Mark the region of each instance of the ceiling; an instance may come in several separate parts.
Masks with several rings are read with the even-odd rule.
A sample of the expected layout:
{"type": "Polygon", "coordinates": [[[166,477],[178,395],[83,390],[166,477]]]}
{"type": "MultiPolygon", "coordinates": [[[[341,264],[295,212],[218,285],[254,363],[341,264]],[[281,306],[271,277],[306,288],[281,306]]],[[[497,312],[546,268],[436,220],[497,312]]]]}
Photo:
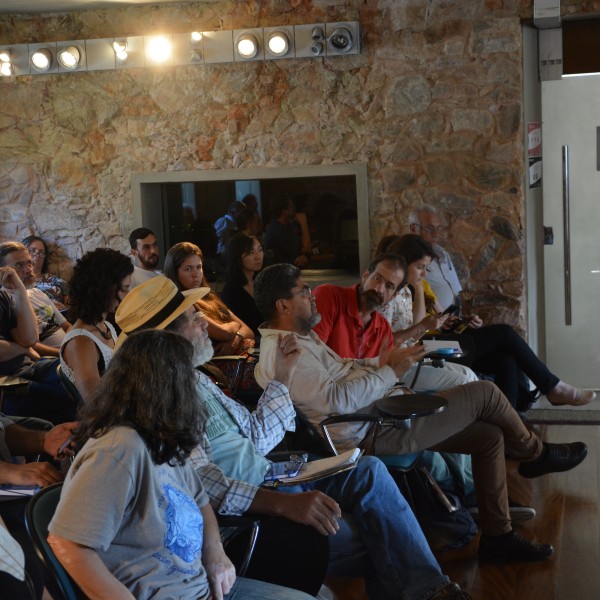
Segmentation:
{"type": "Polygon", "coordinates": [[[9,14],[62,12],[79,10],[105,8],[121,6],[150,4],[154,5],[178,1],[193,1],[191,0],[0,0],[0,14],[4,13],[9,14]]]}

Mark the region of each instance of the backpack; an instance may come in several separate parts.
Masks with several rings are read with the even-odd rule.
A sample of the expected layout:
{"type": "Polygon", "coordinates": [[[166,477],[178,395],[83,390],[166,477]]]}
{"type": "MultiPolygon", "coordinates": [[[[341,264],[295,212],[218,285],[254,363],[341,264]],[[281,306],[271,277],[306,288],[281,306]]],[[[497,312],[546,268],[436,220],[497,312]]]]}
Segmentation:
{"type": "Polygon", "coordinates": [[[477,527],[470,513],[464,505],[460,495],[450,492],[444,492],[437,484],[425,466],[419,463],[405,475],[414,513],[433,551],[441,551],[458,548],[470,543],[477,533],[477,527]]]}

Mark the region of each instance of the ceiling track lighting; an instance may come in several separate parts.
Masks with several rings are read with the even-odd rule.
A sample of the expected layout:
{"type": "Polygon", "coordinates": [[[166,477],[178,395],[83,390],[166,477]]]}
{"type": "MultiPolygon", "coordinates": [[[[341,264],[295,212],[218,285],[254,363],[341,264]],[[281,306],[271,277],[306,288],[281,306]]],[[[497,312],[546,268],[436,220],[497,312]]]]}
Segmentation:
{"type": "Polygon", "coordinates": [[[16,44],[0,49],[0,76],[38,75],[47,74],[166,66],[171,65],[196,65],[286,59],[323,58],[360,53],[360,24],[356,22],[323,23],[229,30],[201,31],[160,35],[138,36],[28,44],[16,44]]]}

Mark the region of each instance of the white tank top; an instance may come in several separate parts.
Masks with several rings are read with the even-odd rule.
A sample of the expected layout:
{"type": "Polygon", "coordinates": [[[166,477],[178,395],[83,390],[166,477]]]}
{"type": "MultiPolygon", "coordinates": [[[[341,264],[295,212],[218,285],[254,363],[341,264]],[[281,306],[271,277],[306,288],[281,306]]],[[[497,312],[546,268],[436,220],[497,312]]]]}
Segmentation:
{"type": "MultiPolygon", "coordinates": [[[[81,336],[87,337],[91,339],[97,347],[101,354],[104,364],[104,370],[106,369],[113,355],[114,350],[102,342],[91,332],[82,328],[72,328],[66,334],[62,343],[60,351],[60,361],[62,370],[71,382],[76,386],[76,383],[73,371],[66,363],[63,356],[63,349],[68,341],[76,337],[81,336]]],[[[105,321],[105,322],[114,342],[118,339],[114,328],[109,322],[105,321]]]]}

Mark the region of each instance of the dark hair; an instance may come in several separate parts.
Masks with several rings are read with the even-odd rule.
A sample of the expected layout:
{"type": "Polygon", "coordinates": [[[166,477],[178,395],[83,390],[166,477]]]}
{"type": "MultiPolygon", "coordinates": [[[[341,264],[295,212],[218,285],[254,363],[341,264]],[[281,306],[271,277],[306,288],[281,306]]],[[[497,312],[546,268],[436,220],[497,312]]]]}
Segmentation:
{"type": "Polygon", "coordinates": [[[120,349],[114,355],[110,364],[90,399],[81,405],[79,410],[80,426],[76,434],[76,442],[81,445],[91,438],[98,438],[117,426],[129,426],[136,430],[145,443],[155,464],[163,464],[172,461],[183,464],[193,450],[200,442],[206,419],[206,414],[202,403],[198,400],[196,386],[197,378],[193,363],[193,345],[181,335],[161,330],[144,330],[127,337],[120,349]]]}
{"type": "Polygon", "coordinates": [[[100,320],[116,290],[125,277],[133,273],[133,265],[129,257],[117,251],[106,248],[98,248],[93,251],[88,252],[81,258],[77,260],[70,283],[71,303],[69,314],[72,321],[80,319],[86,323],[96,323],[100,320]]]}
{"type": "Polygon", "coordinates": [[[377,255],[367,267],[367,271],[369,274],[373,273],[379,264],[385,261],[393,264],[397,268],[402,269],[403,273],[403,277],[396,290],[399,290],[406,285],[407,265],[403,256],[399,254],[391,252],[386,252],[377,255]]]}
{"type": "Polygon", "coordinates": [[[8,241],[6,242],[0,243],[0,266],[5,266],[5,257],[10,254],[14,252],[19,252],[28,251],[25,245],[18,242],[12,241],[8,241]]]}
{"type": "Polygon", "coordinates": [[[129,237],[129,241],[131,249],[137,249],[137,241],[142,240],[151,235],[155,235],[154,232],[147,228],[142,227],[134,230],[130,233],[129,237]]]}
{"type": "Polygon", "coordinates": [[[226,277],[227,281],[238,284],[243,286],[247,284],[246,276],[243,271],[242,262],[243,255],[251,252],[255,241],[260,241],[256,236],[250,235],[244,232],[240,232],[231,237],[227,250],[227,266],[226,277]]]}
{"type": "MultiPolygon", "coordinates": [[[[163,274],[174,282],[180,291],[185,291],[179,280],[178,275],[178,269],[188,256],[197,255],[202,261],[203,254],[200,248],[196,245],[190,242],[180,242],[173,245],[166,254],[164,263],[163,274]]],[[[202,285],[205,286],[205,274],[203,273],[202,285]]]]}
{"type": "Polygon", "coordinates": [[[44,239],[38,236],[34,235],[30,235],[22,240],[22,244],[29,250],[30,245],[34,242],[39,242],[43,244],[44,248],[45,255],[41,270],[41,272],[45,274],[48,270],[48,266],[49,252],[48,246],[44,239]]]}
{"type": "Polygon", "coordinates": [[[254,282],[254,297],[259,310],[264,316],[267,322],[271,321],[277,316],[276,302],[280,299],[288,299],[292,297],[291,290],[296,284],[301,274],[300,269],[293,265],[285,263],[280,263],[264,268],[257,276],[254,282]]]}
{"type": "Polygon", "coordinates": [[[258,201],[257,197],[253,194],[252,193],[248,193],[242,198],[241,202],[246,208],[250,209],[257,210],[258,206],[258,201]]]}
{"type": "Polygon", "coordinates": [[[406,234],[401,237],[389,247],[389,251],[401,255],[405,260],[407,265],[429,256],[432,260],[437,257],[432,245],[425,241],[422,237],[415,234],[406,234]]]}
{"type": "Polygon", "coordinates": [[[293,199],[291,195],[287,193],[281,193],[274,196],[271,200],[269,205],[271,218],[278,219],[283,211],[288,208],[289,204],[292,203],[293,205],[293,199]]]}
{"type": "MultiPolygon", "coordinates": [[[[203,257],[201,249],[195,244],[188,242],[179,242],[171,247],[167,253],[165,260],[163,274],[174,282],[180,291],[185,291],[178,277],[178,269],[188,256],[197,255],[202,261],[203,257]]],[[[221,323],[226,323],[232,320],[231,313],[227,307],[214,292],[211,291],[201,300],[195,303],[208,317],[221,323]]],[[[201,286],[208,287],[206,278],[204,271],[201,286]]]]}

